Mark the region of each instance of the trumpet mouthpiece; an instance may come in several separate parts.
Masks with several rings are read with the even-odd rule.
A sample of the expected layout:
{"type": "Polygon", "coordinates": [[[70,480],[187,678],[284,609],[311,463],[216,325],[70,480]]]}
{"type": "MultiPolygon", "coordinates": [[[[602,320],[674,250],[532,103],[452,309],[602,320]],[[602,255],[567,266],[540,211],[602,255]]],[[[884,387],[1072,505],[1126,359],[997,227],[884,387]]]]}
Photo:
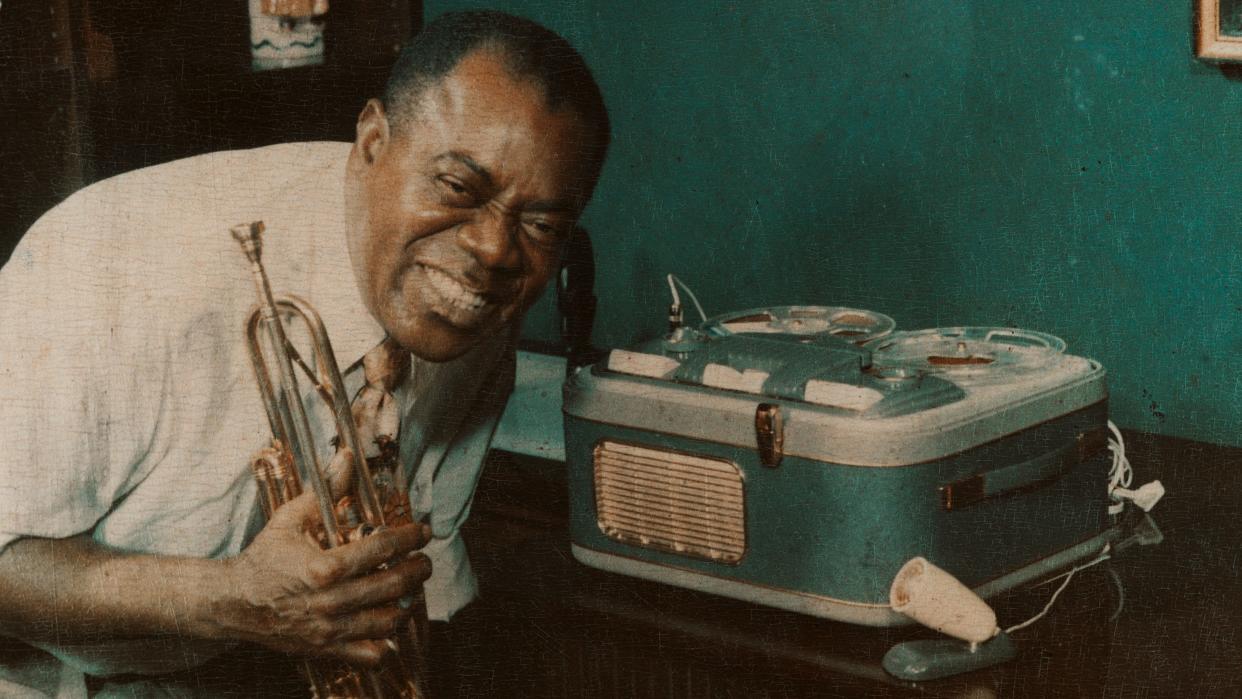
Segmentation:
{"type": "Polygon", "coordinates": [[[265,227],[263,221],[257,221],[250,223],[237,225],[230,228],[232,235],[241,246],[248,259],[253,263],[259,261],[262,253],[262,237],[265,227]]]}

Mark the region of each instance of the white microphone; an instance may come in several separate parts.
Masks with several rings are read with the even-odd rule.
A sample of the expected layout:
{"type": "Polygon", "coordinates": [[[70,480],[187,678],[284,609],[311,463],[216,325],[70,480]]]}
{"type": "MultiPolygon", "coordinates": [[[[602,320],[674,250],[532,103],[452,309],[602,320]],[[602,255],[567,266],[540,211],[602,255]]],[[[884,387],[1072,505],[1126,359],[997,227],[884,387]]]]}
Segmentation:
{"type": "Polygon", "coordinates": [[[925,626],[959,640],[917,640],[896,644],[885,656],[882,664],[886,671],[898,678],[913,681],[929,680],[975,670],[1010,660],[1016,655],[1016,650],[1006,634],[998,627],[995,613],[987,603],[954,576],[921,557],[908,560],[897,573],[890,588],[890,604],[893,610],[903,614],[925,626]]]}
{"type": "Polygon", "coordinates": [[[987,603],[952,575],[921,557],[916,557],[907,562],[897,574],[890,589],[890,603],[893,609],[936,631],[966,641],[974,646],[990,639],[1000,631],[995,613],[987,603]]]}

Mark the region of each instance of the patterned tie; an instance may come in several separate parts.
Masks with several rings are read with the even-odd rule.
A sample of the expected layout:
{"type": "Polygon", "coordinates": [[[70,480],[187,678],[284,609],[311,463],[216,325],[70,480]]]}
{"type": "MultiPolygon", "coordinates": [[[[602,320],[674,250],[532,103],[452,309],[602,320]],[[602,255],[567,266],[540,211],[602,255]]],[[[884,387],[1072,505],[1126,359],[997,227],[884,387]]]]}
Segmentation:
{"type": "Polygon", "coordinates": [[[411,365],[410,354],[391,338],[387,338],[365,355],[363,361],[365,384],[352,401],[352,412],[363,450],[368,458],[382,454],[384,442],[391,442],[395,444],[399,428],[400,416],[396,398],[392,393],[407,378],[411,365]]]}
{"type": "MultiPolygon", "coordinates": [[[[391,338],[387,338],[363,357],[364,384],[351,402],[351,410],[360,443],[377,491],[386,524],[392,526],[411,523],[409,500],[405,492],[408,481],[400,459],[398,441],[400,413],[395,391],[410,375],[412,355],[391,338]]],[[[429,630],[425,594],[420,584],[418,590],[398,602],[401,607],[413,610],[408,625],[397,633],[402,654],[407,659],[417,659],[415,667],[427,668],[427,645],[429,630]]],[[[407,676],[405,681],[415,684],[426,680],[407,676]]],[[[425,690],[419,690],[407,696],[425,697],[425,690]]],[[[398,647],[391,638],[388,642],[394,649],[398,647]]],[[[341,696],[356,696],[351,691],[341,696]]]]}
{"type": "Polygon", "coordinates": [[[391,338],[387,338],[363,357],[364,384],[352,401],[351,408],[361,448],[367,461],[386,521],[408,518],[408,502],[403,493],[408,480],[399,458],[398,438],[400,418],[398,402],[393,392],[408,376],[411,366],[410,354],[391,338]]]}

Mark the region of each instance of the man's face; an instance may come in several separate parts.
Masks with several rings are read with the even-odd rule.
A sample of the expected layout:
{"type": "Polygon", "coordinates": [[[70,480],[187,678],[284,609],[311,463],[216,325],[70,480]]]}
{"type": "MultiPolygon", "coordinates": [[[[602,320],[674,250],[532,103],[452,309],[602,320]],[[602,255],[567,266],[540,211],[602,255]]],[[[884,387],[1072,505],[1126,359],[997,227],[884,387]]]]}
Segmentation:
{"type": "Polygon", "coordinates": [[[585,184],[593,169],[589,156],[590,131],[571,109],[550,112],[538,87],[510,76],[500,60],[486,52],[469,54],[442,81],[424,91],[409,123],[394,133],[377,102],[367,106],[359,120],[358,135],[350,160],[347,191],[351,259],[364,301],[392,338],[425,360],[444,361],[460,356],[482,339],[517,321],[556,271],[563,245],[585,203],[585,184]]]}

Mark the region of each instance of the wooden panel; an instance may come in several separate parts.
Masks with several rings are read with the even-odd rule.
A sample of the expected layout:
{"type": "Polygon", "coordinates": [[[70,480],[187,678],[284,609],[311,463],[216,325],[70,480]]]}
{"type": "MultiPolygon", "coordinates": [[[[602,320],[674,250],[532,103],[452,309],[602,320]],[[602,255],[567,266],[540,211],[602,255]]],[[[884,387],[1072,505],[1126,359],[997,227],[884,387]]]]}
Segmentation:
{"type": "Polygon", "coordinates": [[[301,140],[351,140],[356,117],[368,97],[380,94],[400,42],[420,23],[421,3],[416,0],[383,0],[373,3],[333,2],[327,18],[327,63],[323,66],[259,72],[251,71],[245,2],[207,3],[188,0],[112,0],[88,4],[88,0],[5,0],[0,7],[0,118],[7,127],[0,136],[0,166],[13,175],[0,193],[0,262],[5,261],[18,238],[40,214],[83,185],[119,173],[201,153],[301,140]]]}
{"type": "Polygon", "coordinates": [[[6,174],[6,185],[0,189],[0,261],[4,261],[19,236],[44,210],[84,184],[89,176],[86,156],[90,153],[82,120],[84,95],[83,64],[76,40],[75,17],[80,17],[81,3],[76,0],[9,0],[0,7],[0,125],[0,166],[6,174]]]}

